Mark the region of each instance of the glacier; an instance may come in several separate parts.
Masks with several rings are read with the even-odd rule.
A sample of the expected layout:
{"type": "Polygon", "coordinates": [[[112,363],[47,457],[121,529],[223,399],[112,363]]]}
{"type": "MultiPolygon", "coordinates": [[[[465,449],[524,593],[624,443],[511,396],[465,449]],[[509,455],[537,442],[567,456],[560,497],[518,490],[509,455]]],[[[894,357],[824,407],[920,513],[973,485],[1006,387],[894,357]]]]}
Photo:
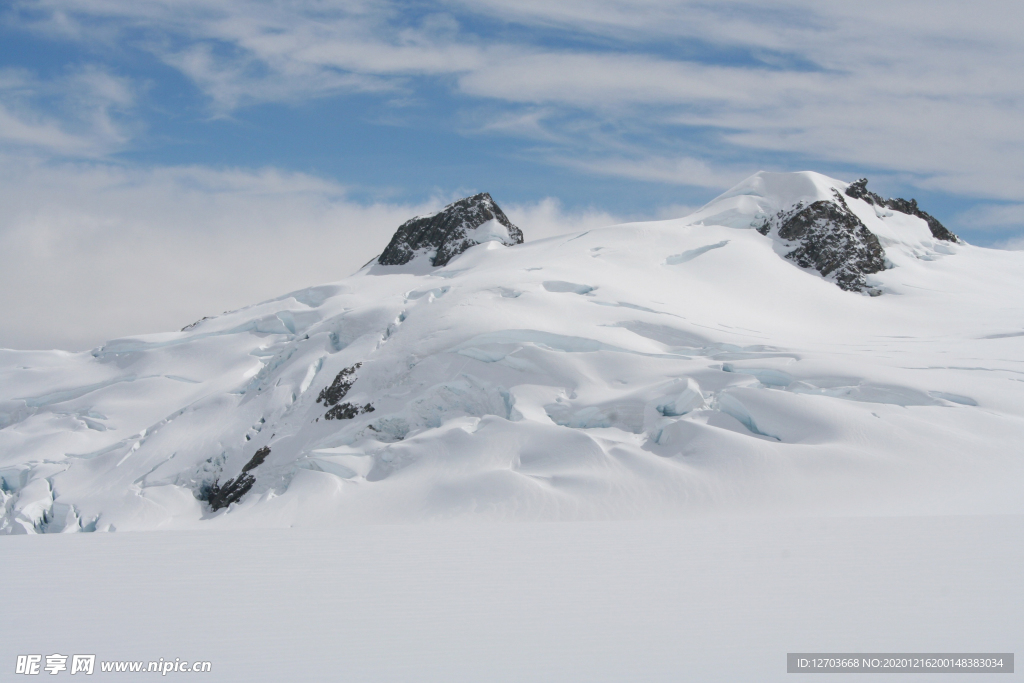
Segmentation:
{"type": "Polygon", "coordinates": [[[163,529],[234,529],[436,520],[592,521],[682,518],[710,513],[874,515],[1020,514],[1024,509],[1024,318],[1024,254],[975,247],[957,238],[909,201],[883,200],[859,185],[812,173],[761,172],[684,218],[618,225],[526,243],[492,201],[474,224],[456,221],[457,233],[410,246],[389,245],[401,258],[373,260],[352,276],[199,321],[180,331],[113,340],[88,352],[0,350],[0,534],[24,534],[163,529]],[[838,211],[852,227],[812,233],[838,211]],[[791,218],[814,206],[826,208],[792,229],[791,218]]]}

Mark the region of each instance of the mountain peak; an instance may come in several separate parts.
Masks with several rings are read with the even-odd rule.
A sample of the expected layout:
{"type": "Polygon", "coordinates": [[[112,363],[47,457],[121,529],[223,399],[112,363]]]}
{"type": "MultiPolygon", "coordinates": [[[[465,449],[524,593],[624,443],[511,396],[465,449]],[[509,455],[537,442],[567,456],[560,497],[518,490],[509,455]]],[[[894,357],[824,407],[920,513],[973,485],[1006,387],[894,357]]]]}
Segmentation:
{"type": "Polygon", "coordinates": [[[496,241],[508,246],[523,243],[523,232],[512,223],[488,193],[484,192],[455,201],[433,215],[412,218],[400,226],[385,249],[377,259],[378,264],[386,266],[403,265],[420,256],[429,256],[431,265],[437,267],[444,266],[453,258],[475,245],[490,241],[496,241]]]}
{"type": "Polygon", "coordinates": [[[866,178],[850,183],[810,171],[787,173],[761,171],[749,177],[686,218],[689,224],[720,225],[738,229],[752,228],[774,240],[777,253],[802,268],[815,271],[844,290],[877,295],[884,291],[873,284],[873,275],[893,266],[893,259],[902,260],[901,255],[928,260],[951,253],[949,244],[962,244],[961,240],[932,216],[919,208],[915,200],[884,199],[867,189],[866,178]]]}

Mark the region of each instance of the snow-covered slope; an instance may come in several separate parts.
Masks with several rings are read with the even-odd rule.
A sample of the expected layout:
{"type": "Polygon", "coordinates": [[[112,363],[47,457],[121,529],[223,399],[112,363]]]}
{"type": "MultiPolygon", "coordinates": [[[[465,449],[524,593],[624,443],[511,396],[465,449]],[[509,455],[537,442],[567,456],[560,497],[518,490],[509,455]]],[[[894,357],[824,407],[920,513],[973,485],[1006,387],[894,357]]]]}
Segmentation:
{"type": "Polygon", "coordinates": [[[979,248],[935,235],[926,219],[849,193],[850,185],[813,173],[759,173],[687,218],[616,226],[508,247],[508,239],[482,239],[441,266],[370,265],[349,278],[201,321],[180,332],[116,340],[87,353],[0,351],[0,525],[6,533],[218,526],[281,526],[350,520],[393,521],[471,516],[506,519],[585,519],[667,517],[704,511],[775,510],[870,514],[1024,511],[1024,254],[979,248]]]}

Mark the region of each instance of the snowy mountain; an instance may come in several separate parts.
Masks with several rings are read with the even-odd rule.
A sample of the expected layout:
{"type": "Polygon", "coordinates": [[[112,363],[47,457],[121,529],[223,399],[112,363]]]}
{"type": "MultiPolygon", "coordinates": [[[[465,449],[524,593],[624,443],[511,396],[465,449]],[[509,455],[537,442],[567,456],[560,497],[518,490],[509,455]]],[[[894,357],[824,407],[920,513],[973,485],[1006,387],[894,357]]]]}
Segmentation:
{"type": "Polygon", "coordinates": [[[979,248],[963,243],[911,200],[883,200],[865,187],[808,173],[758,173],[684,219],[622,225],[528,243],[486,193],[402,225],[382,255],[351,277],[197,322],[178,332],[115,340],[87,353],[0,350],[0,528],[5,534],[222,526],[277,526],[473,517],[493,519],[618,519],[739,510],[797,510],[860,514],[1022,512],[1024,435],[1024,254],[979,248]]]}
{"type": "Polygon", "coordinates": [[[520,229],[512,224],[488,193],[482,193],[452,203],[432,216],[413,218],[399,227],[389,244],[377,259],[378,264],[389,266],[404,265],[422,256],[434,267],[444,266],[453,258],[473,246],[490,241],[496,241],[509,246],[523,243],[523,235],[520,229]]]}

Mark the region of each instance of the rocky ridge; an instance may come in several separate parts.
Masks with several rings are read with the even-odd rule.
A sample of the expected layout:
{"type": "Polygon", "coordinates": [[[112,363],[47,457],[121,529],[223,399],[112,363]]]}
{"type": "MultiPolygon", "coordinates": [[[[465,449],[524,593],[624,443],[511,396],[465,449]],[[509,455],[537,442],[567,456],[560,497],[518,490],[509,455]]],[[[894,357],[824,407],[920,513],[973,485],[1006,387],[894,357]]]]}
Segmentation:
{"type": "Polygon", "coordinates": [[[798,202],[794,207],[780,211],[774,216],[765,219],[757,229],[764,235],[772,233],[794,248],[784,256],[803,268],[814,269],[824,277],[832,279],[839,287],[847,291],[865,292],[875,296],[881,291],[867,286],[866,276],[886,269],[885,252],[878,239],[850,209],[842,195],[833,189],[834,200],[821,200],[810,203],[798,202]]]}
{"type": "Polygon", "coordinates": [[[404,265],[420,255],[428,256],[433,267],[445,266],[453,258],[475,245],[489,241],[497,241],[508,246],[524,243],[522,231],[511,222],[488,193],[481,193],[453,202],[437,213],[430,216],[413,218],[400,226],[387,246],[377,259],[378,264],[386,266],[404,265]]]}
{"type": "Polygon", "coordinates": [[[957,236],[946,228],[935,218],[919,208],[915,199],[906,200],[901,198],[891,198],[884,201],[881,196],[867,189],[868,178],[862,178],[850,184],[845,193],[849,197],[863,200],[873,205],[921,218],[926,222],[934,238],[940,240],[956,243],[962,242],[957,236]]]}

